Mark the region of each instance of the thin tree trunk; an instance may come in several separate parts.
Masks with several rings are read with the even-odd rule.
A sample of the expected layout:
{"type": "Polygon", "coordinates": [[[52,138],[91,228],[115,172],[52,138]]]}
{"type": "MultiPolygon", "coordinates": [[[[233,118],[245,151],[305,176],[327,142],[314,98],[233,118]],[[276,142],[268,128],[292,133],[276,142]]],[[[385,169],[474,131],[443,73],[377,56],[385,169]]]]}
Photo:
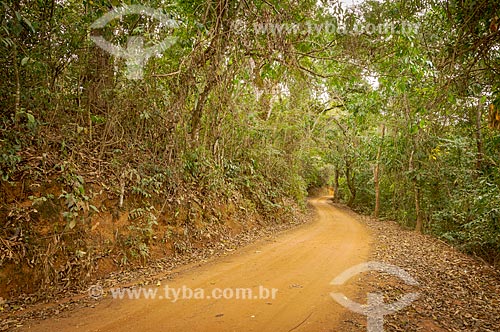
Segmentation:
{"type": "Polygon", "coordinates": [[[416,180],[414,186],[415,198],[416,218],[416,222],[415,231],[419,233],[422,233],[423,229],[423,220],[421,215],[420,206],[420,189],[416,183],[416,180]]]}
{"type": "Polygon", "coordinates": [[[14,119],[17,119],[18,114],[20,110],[20,97],[21,93],[20,82],[20,77],[18,61],[17,57],[18,57],[17,47],[18,46],[14,45],[13,50],[13,61],[15,78],[16,88],[15,96],[14,119]]]}
{"type": "Polygon", "coordinates": [[[351,207],[354,202],[356,195],[356,189],[354,181],[354,176],[351,176],[351,168],[350,170],[351,165],[346,158],[346,169],[345,169],[347,185],[351,194],[347,205],[351,207]]]}
{"type": "Polygon", "coordinates": [[[379,217],[380,205],[380,181],[379,177],[380,171],[380,161],[383,142],[385,134],[385,126],[386,125],[382,124],[382,133],[381,142],[378,148],[377,152],[375,169],[374,170],[374,175],[375,197],[375,202],[374,217],[377,218],[379,217]]]}
{"type": "MultiPolygon", "coordinates": [[[[421,233],[422,233],[423,229],[423,220],[421,215],[420,202],[420,189],[418,183],[418,182],[415,176],[413,176],[412,183],[413,181],[414,196],[415,202],[416,222],[415,231],[421,233]]],[[[413,158],[414,154],[414,150],[413,152],[412,150],[410,158],[409,167],[410,172],[413,172],[415,168],[413,158]]]]}
{"type": "Polygon", "coordinates": [[[482,117],[481,110],[483,104],[480,102],[476,110],[476,117],[475,121],[476,129],[476,138],[477,150],[476,169],[479,173],[482,169],[483,153],[483,141],[481,129],[481,121],[482,117]]]}

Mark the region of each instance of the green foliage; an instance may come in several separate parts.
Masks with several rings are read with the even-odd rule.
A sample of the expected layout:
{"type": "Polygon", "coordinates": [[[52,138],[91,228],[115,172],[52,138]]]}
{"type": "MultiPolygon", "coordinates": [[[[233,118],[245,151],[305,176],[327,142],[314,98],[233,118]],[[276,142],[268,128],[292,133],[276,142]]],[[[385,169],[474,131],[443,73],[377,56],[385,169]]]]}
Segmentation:
{"type": "Polygon", "coordinates": [[[17,169],[17,165],[21,162],[22,158],[20,157],[18,153],[21,149],[20,145],[11,145],[7,143],[6,144],[2,144],[1,148],[0,163],[1,167],[0,168],[0,174],[3,181],[8,181],[11,176],[15,173],[17,169]]]}
{"type": "Polygon", "coordinates": [[[96,208],[88,203],[90,199],[85,193],[84,180],[82,176],[78,175],[68,174],[63,180],[70,189],[70,191],[63,190],[59,198],[64,198],[64,205],[66,206],[67,210],[63,212],[63,216],[67,224],[67,229],[73,229],[77,224],[85,219],[86,215],[90,208],[96,212],[96,208]]]}
{"type": "Polygon", "coordinates": [[[128,228],[130,232],[125,241],[125,244],[128,248],[132,258],[141,257],[139,258],[146,259],[149,255],[149,248],[148,246],[154,235],[154,227],[158,225],[156,215],[157,212],[154,207],[150,206],[143,208],[137,208],[130,211],[129,216],[129,221],[133,222],[128,228]]]}

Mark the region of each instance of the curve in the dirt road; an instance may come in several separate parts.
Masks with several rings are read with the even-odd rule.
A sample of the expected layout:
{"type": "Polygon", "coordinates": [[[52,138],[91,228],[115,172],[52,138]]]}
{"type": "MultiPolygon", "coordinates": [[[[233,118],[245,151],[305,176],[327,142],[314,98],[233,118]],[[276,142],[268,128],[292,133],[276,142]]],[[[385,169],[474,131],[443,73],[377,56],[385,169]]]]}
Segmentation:
{"type": "MultiPolygon", "coordinates": [[[[371,238],[365,227],[348,213],[329,204],[327,198],[310,200],[317,212],[317,216],[314,221],[243,248],[224,257],[217,258],[205,264],[182,270],[166,285],[158,287],[129,289],[122,292],[116,291],[97,301],[94,308],[81,308],[68,313],[63,317],[55,317],[42,321],[29,323],[20,330],[27,331],[143,331],[274,331],[330,331],[335,329],[349,311],[334,301],[329,295],[332,290],[331,280],[352,266],[367,261],[371,238]]],[[[343,290],[347,295],[360,291],[352,287],[350,294],[349,285],[344,285],[343,290]]]]}

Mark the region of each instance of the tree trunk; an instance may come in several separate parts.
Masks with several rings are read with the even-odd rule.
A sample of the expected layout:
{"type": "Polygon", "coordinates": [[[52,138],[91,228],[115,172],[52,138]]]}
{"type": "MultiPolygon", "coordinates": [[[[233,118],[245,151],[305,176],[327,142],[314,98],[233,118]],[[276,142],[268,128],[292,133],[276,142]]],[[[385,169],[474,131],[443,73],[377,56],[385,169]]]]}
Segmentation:
{"type": "Polygon", "coordinates": [[[380,182],[379,178],[380,168],[380,161],[383,142],[385,134],[385,126],[386,125],[382,124],[382,133],[381,142],[378,148],[377,152],[375,169],[374,170],[374,175],[375,197],[375,202],[374,217],[377,218],[379,217],[380,205],[380,182]]]}
{"type": "Polygon", "coordinates": [[[477,173],[481,172],[482,168],[483,154],[483,141],[481,129],[481,120],[482,118],[481,109],[484,103],[480,102],[476,110],[476,117],[475,121],[476,131],[477,157],[476,155],[476,170],[479,172],[477,173]]]}
{"type": "Polygon", "coordinates": [[[334,194],[334,202],[338,202],[340,200],[339,191],[339,182],[340,172],[337,165],[336,167],[335,165],[334,178],[333,188],[334,194]]]}
{"type": "Polygon", "coordinates": [[[351,176],[350,162],[346,159],[346,169],[345,169],[347,185],[351,194],[349,199],[347,203],[348,206],[352,206],[354,202],[356,195],[356,187],[354,181],[354,176],[351,176]]]}
{"type": "Polygon", "coordinates": [[[191,141],[197,141],[198,137],[198,133],[200,128],[201,120],[203,113],[203,109],[207,100],[208,96],[211,91],[214,84],[216,82],[215,79],[211,79],[206,85],[204,89],[198,98],[196,105],[193,110],[191,120],[191,141]]]}
{"type": "Polygon", "coordinates": [[[416,182],[416,180],[414,184],[415,200],[416,218],[416,222],[415,231],[419,233],[422,233],[423,229],[423,220],[421,215],[420,206],[420,190],[416,182]]]}
{"type": "Polygon", "coordinates": [[[18,56],[17,47],[14,43],[13,52],[13,60],[15,79],[16,86],[15,99],[14,116],[13,118],[17,120],[17,118],[19,115],[21,99],[20,77],[18,61],[18,56]]]}
{"type": "MultiPolygon", "coordinates": [[[[420,206],[420,190],[416,176],[413,175],[412,182],[413,182],[414,196],[415,202],[416,222],[415,231],[422,233],[423,229],[423,220],[421,215],[420,206]]],[[[409,168],[410,172],[413,172],[415,168],[413,159],[414,153],[414,149],[411,153],[409,164],[409,168]]]]}

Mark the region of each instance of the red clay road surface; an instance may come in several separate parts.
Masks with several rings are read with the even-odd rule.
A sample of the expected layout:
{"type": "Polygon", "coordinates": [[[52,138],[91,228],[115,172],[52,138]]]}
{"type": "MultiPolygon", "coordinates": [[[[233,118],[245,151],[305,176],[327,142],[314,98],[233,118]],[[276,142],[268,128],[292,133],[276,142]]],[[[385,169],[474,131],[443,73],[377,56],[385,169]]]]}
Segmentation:
{"type": "MultiPolygon", "coordinates": [[[[266,240],[262,240],[226,256],[215,259],[208,263],[182,270],[173,280],[164,281],[160,287],[150,286],[153,291],[157,288],[156,299],[114,299],[109,295],[97,302],[95,308],[81,308],[65,314],[65,316],[25,324],[21,331],[97,331],[108,332],[131,331],[190,331],[273,331],[339,331],[337,327],[343,316],[350,313],[331,298],[330,292],[337,291],[330,283],[335,277],[348,268],[367,260],[371,239],[367,229],[347,213],[328,204],[326,197],[310,201],[317,211],[317,216],[314,221],[266,240]],[[251,299],[214,299],[213,294],[217,297],[224,295],[215,289],[226,290],[226,295],[235,294],[240,287],[252,289],[251,299]],[[189,298],[189,290],[203,289],[206,299],[179,299],[173,304],[173,291],[183,290],[189,298]],[[269,293],[263,291],[259,299],[259,287],[265,287],[269,293]],[[273,288],[277,289],[274,300],[271,297],[273,288]],[[165,285],[170,288],[169,294],[165,293],[165,285]]],[[[198,297],[201,291],[197,290],[198,297]]]]}

